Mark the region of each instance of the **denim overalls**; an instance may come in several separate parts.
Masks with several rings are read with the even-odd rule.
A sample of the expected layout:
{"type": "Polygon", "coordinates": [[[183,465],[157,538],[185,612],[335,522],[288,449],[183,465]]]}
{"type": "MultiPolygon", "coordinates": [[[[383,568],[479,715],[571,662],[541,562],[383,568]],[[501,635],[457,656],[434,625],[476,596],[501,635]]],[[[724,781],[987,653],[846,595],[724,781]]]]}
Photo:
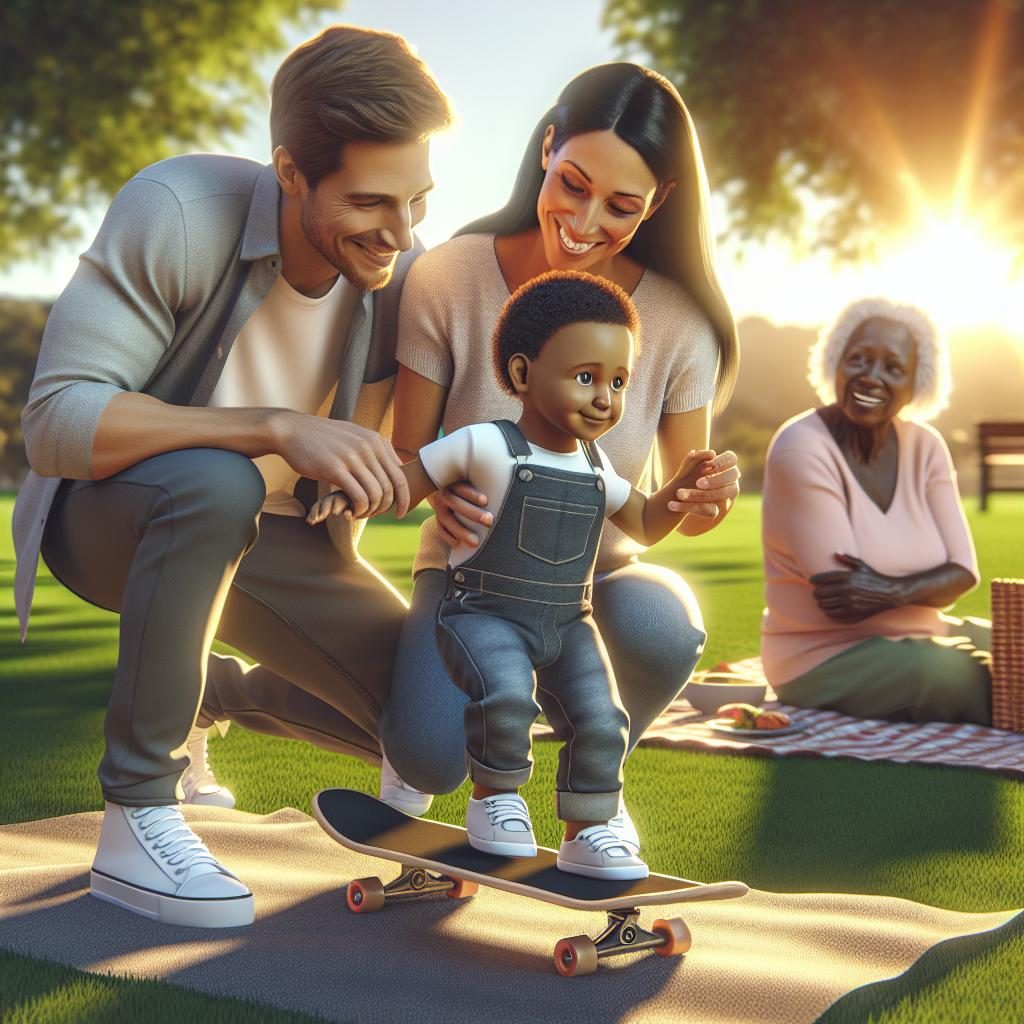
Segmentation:
{"type": "Polygon", "coordinates": [[[562,744],[557,775],[557,813],[565,821],[605,821],[617,814],[629,719],[618,698],[610,661],[591,614],[591,582],[604,520],[605,498],[599,453],[585,445],[594,473],[575,473],[526,462],[532,450],[517,426],[509,421],[496,421],[517,463],[506,498],[484,543],[464,564],[449,568],[446,593],[438,611],[438,648],[450,676],[471,700],[464,711],[468,770],[474,781],[491,788],[513,790],[529,780],[532,770],[530,727],[542,708],[562,744]]]}

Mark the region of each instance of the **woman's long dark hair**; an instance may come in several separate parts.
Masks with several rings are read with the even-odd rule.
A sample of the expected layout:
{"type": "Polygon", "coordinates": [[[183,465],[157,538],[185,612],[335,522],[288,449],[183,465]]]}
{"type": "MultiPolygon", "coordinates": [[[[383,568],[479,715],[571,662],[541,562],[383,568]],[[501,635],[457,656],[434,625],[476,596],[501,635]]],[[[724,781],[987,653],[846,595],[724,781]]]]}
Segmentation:
{"type": "Polygon", "coordinates": [[[547,125],[554,125],[553,152],[572,136],[610,129],[640,155],[660,183],[675,180],[675,187],[655,214],[641,224],[626,251],[641,264],[679,283],[707,315],[716,333],[720,353],[716,385],[716,410],[724,407],[731,394],[738,371],[739,349],[735,322],[716,276],[708,206],[708,188],[697,136],[688,112],[673,83],[650,69],[630,63],[610,63],[591,68],[574,78],[562,91],[555,106],[541,118],[531,136],[508,202],[501,210],[470,223],[455,234],[492,233],[503,237],[538,227],[537,200],[544,177],[539,155],[547,125]]]}

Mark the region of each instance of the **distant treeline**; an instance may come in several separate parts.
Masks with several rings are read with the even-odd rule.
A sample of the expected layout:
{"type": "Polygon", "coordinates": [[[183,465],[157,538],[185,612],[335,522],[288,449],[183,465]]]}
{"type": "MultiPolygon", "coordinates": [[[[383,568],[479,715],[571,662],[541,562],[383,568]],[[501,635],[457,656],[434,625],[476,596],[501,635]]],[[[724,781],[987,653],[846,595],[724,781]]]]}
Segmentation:
{"type": "MultiPolygon", "coordinates": [[[[711,444],[718,449],[733,448],[740,457],[745,492],[760,490],[765,450],[772,435],[782,421],[818,403],[806,379],[807,352],[816,332],[807,328],[778,327],[760,318],[748,318],[740,323],[742,362],[736,390],[728,408],[716,420],[711,444]]],[[[976,423],[984,419],[1024,419],[1024,342],[994,331],[956,334],[951,340],[955,386],[950,407],[934,423],[947,439],[956,461],[964,494],[973,493],[976,487],[975,442],[976,423]]],[[[50,303],[0,297],[0,487],[17,486],[27,470],[20,421],[50,303]]]]}

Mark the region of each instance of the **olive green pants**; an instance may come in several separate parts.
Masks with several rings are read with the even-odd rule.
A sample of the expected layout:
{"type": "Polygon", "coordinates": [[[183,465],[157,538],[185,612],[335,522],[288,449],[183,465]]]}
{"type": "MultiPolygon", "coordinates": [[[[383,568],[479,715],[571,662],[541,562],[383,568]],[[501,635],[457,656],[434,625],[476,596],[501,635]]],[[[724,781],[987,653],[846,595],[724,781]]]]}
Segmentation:
{"type": "Polygon", "coordinates": [[[981,619],[950,619],[950,636],[894,640],[882,637],[867,639],[835,655],[808,672],[776,688],[780,701],[786,704],[837,711],[856,718],[901,721],[941,721],[991,725],[991,624],[981,619]]]}

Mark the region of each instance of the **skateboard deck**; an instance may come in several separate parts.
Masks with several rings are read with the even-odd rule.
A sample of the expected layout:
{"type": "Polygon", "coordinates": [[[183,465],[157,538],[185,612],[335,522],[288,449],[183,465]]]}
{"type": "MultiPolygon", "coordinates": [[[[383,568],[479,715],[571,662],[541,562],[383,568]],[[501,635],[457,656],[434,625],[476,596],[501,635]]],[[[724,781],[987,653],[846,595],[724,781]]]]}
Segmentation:
{"type": "Polygon", "coordinates": [[[743,882],[730,881],[707,884],[655,873],[642,880],[599,879],[567,873],[557,868],[555,850],[539,847],[537,857],[506,857],[485,853],[470,846],[465,828],[412,817],[366,794],[346,789],[321,790],[313,799],[313,814],[323,829],[340,844],[355,851],[402,864],[403,873],[386,885],[376,878],[356,879],[348,885],[347,902],[352,912],[363,913],[382,908],[386,902],[442,892],[453,898],[471,897],[479,885],[521,895],[570,909],[604,911],[608,913],[608,928],[593,941],[584,935],[562,940],[556,948],[555,963],[561,974],[592,973],[599,957],[648,948],[664,956],[686,952],[690,944],[689,931],[679,918],[655,922],[653,933],[638,926],[639,907],[742,897],[749,889],[743,882]]]}

